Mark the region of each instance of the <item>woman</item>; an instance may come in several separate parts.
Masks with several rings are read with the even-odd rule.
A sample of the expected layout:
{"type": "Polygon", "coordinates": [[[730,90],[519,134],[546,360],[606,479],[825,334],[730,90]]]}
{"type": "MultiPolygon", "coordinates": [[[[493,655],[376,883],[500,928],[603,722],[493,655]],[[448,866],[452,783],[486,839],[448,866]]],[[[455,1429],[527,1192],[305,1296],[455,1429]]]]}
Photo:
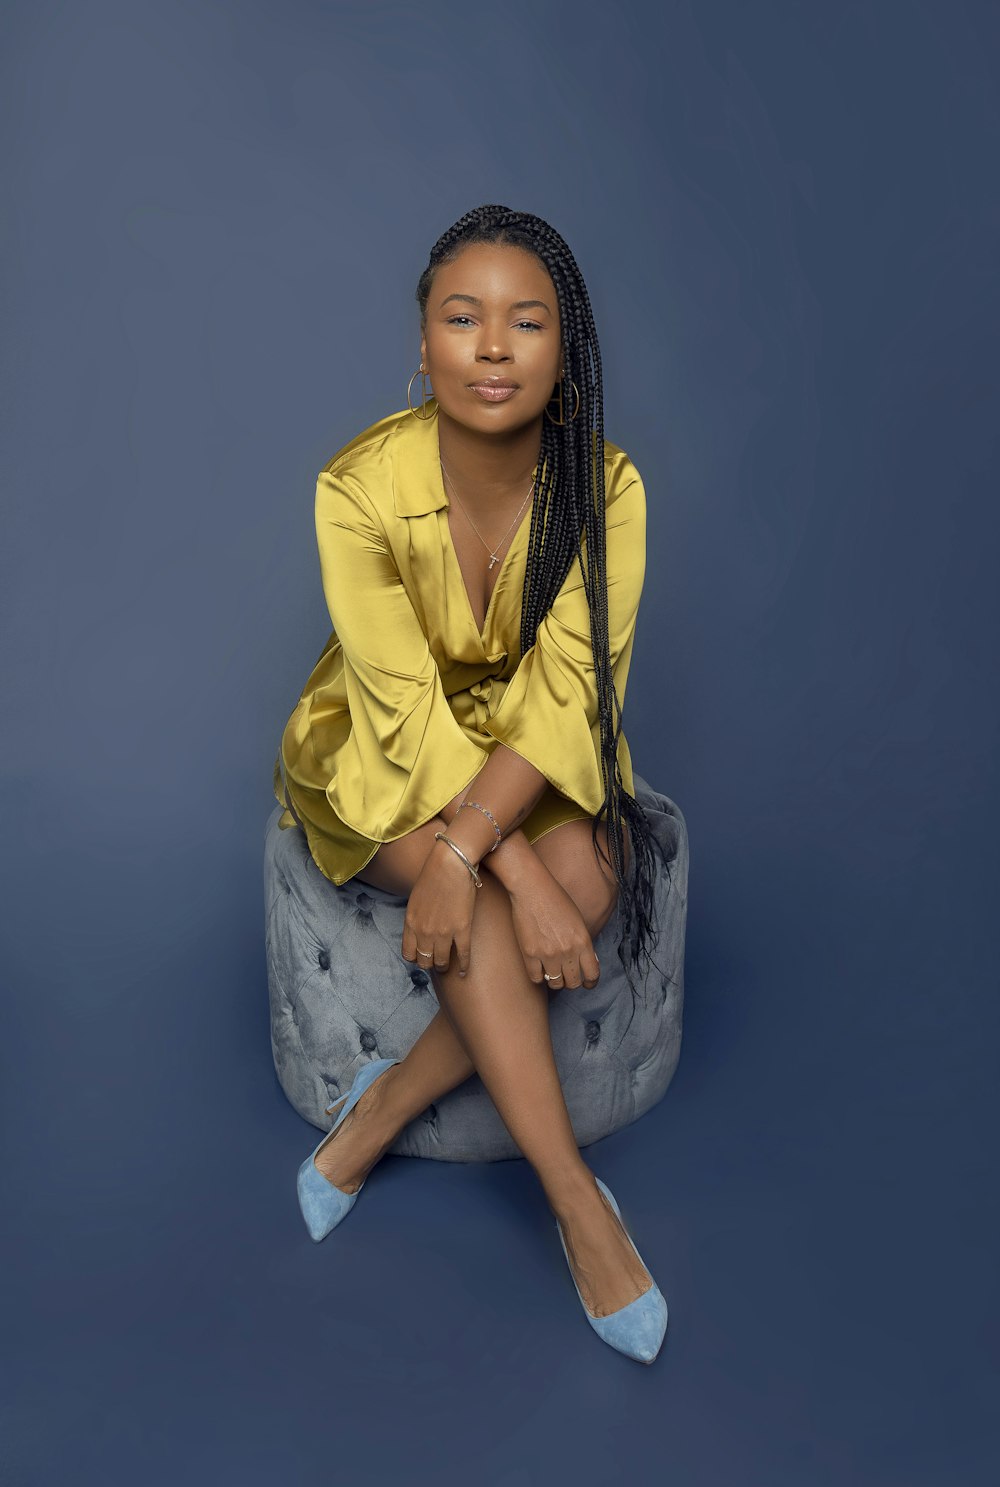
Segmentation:
{"type": "Polygon", "coordinates": [[[348,1093],[327,1110],[339,1118],[299,1171],[299,1200],[311,1235],[321,1240],[349,1212],[369,1172],[404,1127],[438,1097],[478,1072],[507,1128],[541,1180],[587,1320],[606,1342],[642,1362],[654,1361],[666,1326],[667,1305],[621,1223],[617,1203],[579,1154],[552,1056],[547,991],[595,986],[601,972],[592,942],[620,903],[628,965],[648,954],[653,931],[653,840],[637,801],[621,713],[645,565],[645,496],[641,478],[624,451],[604,439],[600,354],[585,283],[563,238],[541,218],[487,205],[466,214],[438,240],[420,282],[422,403],[398,412],[363,431],[334,456],[317,479],[316,525],[324,589],[334,628],[282,736],[274,779],[286,826],[299,822],[319,868],[336,884],[353,877],[408,899],[401,953],[432,975],[440,1010],[404,1059],[376,1059],[362,1068],[348,1093]]]}

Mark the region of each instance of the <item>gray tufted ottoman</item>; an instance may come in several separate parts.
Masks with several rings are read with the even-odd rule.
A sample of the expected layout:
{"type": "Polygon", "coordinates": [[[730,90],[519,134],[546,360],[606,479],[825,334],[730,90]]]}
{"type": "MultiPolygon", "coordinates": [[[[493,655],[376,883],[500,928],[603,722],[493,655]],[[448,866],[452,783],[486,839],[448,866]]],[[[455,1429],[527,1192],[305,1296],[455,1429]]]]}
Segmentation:
{"type": "MultiPolygon", "coordinates": [[[[273,1060],[282,1089],[299,1115],[324,1130],[336,1119],[323,1111],[349,1088],[361,1063],[380,1057],[404,1057],[439,1008],[430,975],[403,960],[400,952],[406,900],[354,879],[338,888],[318,870],[299,827],[278,828],[282,808],[277,805],[267,821],[264,852],[265,928],[273,1060]]],[[[644,980],[637,976],[636,1006],[617,954],[620,926],[617,910],[594,943],[603,972],[595,988],[564,989],[550,996],[551,1033],[556,1063],[578,1145],[584,1146],[634,1121],[662,1099],[679,1059],[683,1004],[683,957],[687,899],[688,847],[686,824],[678,807],[634,774],[635,795],[649,817],[661,854],[656,883],[659,940],[653,952],[660,969],[652,965],[644,980]]],[[[477,1073],[433,1103],[403,1130],[389,1150],[394,1154],[467,1162],[521,1157],[477,1073]]]]}

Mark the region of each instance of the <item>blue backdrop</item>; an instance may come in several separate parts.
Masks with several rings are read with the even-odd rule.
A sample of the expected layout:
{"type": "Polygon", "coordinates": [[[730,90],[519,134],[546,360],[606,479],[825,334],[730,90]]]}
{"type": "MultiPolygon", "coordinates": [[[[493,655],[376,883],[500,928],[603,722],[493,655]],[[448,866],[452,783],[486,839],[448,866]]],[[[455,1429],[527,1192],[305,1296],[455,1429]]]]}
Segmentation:
{"type": "Polygon", "coordinates": [[[2,10],[3,319],[2,768],[3,1407],[0,1470],[6,1483],[419,1481],[529,1487],[561,1477],[586,1487],[664,1477],[685,1487],[996,1482],[997,1196],[985,1135],[996,1126],[997,482],[997,8],[975,3],[617,3],[81,3],[17,0],[2,10]],[[491,200],[540,213],[571,243],[591,290],[604,359],[607,434],[636,460],[649,494],[649,566],[625,718],[637,770],[684,809],[692,847],[684,1052],[668,1096],[645,1119],[587,1152],[636,1217],[638,1243],[672,1306],[664,1353],[642,1370],[589,1335],[537,1181],[525,1162],[463,1167],[388,1157],[348,1225],[319,1249],[308,1240],[294,1198],[294,1171],[316,1136],[286,1104],[270,1065],[260,859],[277,738],[328,631],[311,523],[316,471],[353,433],[402,406],[420,352],[414,286],[438,233],[471,206],[491,200]]]}

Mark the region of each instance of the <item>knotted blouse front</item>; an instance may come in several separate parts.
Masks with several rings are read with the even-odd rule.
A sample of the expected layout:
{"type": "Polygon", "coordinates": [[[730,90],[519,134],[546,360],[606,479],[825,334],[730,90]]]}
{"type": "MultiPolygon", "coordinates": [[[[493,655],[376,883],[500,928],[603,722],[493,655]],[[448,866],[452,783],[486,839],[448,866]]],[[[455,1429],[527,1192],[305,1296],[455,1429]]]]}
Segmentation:
{"type": "MultiPolygon", "coordinates": [[[[520,754],[545,776],[550,786],[521,826],[531,841],[561,821],[596,815],[604,799],[598,711],[588,605],[579,561],[574,561],[527,654],[520,654],[520,629],[531,503],[502,560],[481,631],[473,613],[448,522],[449,500],[441,474],[436,403],[429,401],[433,416],[422,420],[406,410],[391,414],[357,435],[318,473],[315,520],[323,588],[333,628],[282,734],[274,771],[274,796],[286,808],[279,825],[294,825],[282,783],[306,832],[312,856],[327,877],[339,885],[361,870],[383,842],[396,839],[431,819],[474,778],[498,741],[520,754]]],[[[645,493],[638,472],[624,451],[605,439],[605,472],[609,631],[613,680],[622,707],[645,568],[645,493]]],[[[624,732],[619,736],[618,759],[625,788],[634,793],[631,757],[624,732]]]]}

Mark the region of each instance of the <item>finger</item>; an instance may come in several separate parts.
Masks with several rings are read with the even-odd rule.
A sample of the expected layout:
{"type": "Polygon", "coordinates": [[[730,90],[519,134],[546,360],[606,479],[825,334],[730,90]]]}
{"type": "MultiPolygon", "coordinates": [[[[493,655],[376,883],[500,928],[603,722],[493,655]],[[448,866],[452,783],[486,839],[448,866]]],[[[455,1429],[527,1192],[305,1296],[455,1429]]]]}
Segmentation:
{"type": "Polygon", "coordinates": [[[562,989],[565,983],[564,969],[560,966],[548,971],[543,972],[543,983],[551,989],[555,990],[562,989]]]}
{"type": "Polygon", "coordinates": [[[589,989],[596,985],[600,977],[600,962],[592,947],[588,951],[584,951],[580,958],[580,965],[583,978],[583,984],[589,989]]]}
{"type": "Polygon", "coordinates": [[[440,974],[448,970],[451,958],[451,951],[452,943],[451,939],[437,938],[434,943],[433,966],[440,974]]]}
{"type": "Polygon", "coordinates": [[[459,974],[464,977],[468,972],[471,956],[471,938],[469,933],[456,938],[456,949],[459,974]]]}
{"type": "Polygon", "coordinates": [[[414,930],[408,920],[405,921],[401,944],[401,950],[402,958],[407,961],[414,961],[416,957],[416,938],[414,930]]]}
{"type": "Polygon", "coordinates": [[[579,957],[565,959],[563,963],[564,984],[569,989],[579,989],[581,982],[581,975],[579,957]]]}
{"type": "Polygon", "coordinates": [[[538,957],[522,955],[527,973],[531,981],[536,984],[545,985],[547,984],[544,979],[544,968],[541,961],[538,957]]]}
{"type": "Polygon", "coordinates": [[[412,953],[405,958],[415,960],[417,965],[427,972],[433,968],[433,950],[424,941],[429,939],[432,946],[434,940],[425,933],[412,928],[410,932],[412,948],[412,953]]]}

